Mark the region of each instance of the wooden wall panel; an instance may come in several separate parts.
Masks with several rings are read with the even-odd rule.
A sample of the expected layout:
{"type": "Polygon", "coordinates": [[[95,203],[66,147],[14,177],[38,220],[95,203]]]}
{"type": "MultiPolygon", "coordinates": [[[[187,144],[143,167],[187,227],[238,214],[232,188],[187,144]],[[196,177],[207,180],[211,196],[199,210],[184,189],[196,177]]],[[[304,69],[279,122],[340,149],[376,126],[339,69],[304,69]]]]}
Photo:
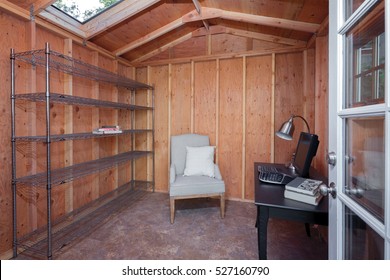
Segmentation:
{"type": "Polygon", "coordinates": [[[211,53],[214,54],[237,53],[246,51],[252,49],[252,40],[243,37],[230,35],[228,34],[217,34],[212,36],[211,49],[211,53]]]}
{"type": "Polygon", "coordinates": [[[272,56],[264,56],[247,58],[246,68],[246,112],[245,116],[246,126],[245,163],[245,199],[254,199],[254,162],[271,162],[271,156],[272,150],[271,146],[272,120],[271,116],[272,112],[272,56]]]}
{"type": "MultiPolygon", "coordinates": [[[[117,171],[115,167],[109,169],[99,173],[99,194],[102,195],[111,191],[117,188],[117,171]]],[[[117,141],[117,137],[105,137],[103,138],[96,139],[99,143],[99,158],[107,157],[116,154],[118,149],[117,141]]],[[[117,93],[118,94],[116,87],[110,84],[104,83],[99,83],[99,99],[104,100],[116,102],[118,101],[117,93]]],[[[118,112],[116,110],[99,108],[99,127],[106,125],[117,125],[117,116],[118,112]]],[[[112,60],[99,54],[98,60],[98,64],[97,66],[112,72],[117,72],[117,67],[116,63],[112,60]]]]}
{"type": "Polygon", "coordinates": [[[328,148],[328,98],[329,94],[328,89],[328,37],[317,37],[316,43],[315,60],[316,69],[315,84],[315,130],[319,137],[320,143],[316,156],[314,159],[314,164],[318,170],[327,176],[328,174],[328,166],[325,160],[326,152],[328,148]]]}
{"type": "MultiPolygon", "coordinates": [[[[141,158],[136,160],[135,169],[135,173],[136,179],[142,180],[146,180],[148,171],[147,166],[148,158],[141,158]]],[[[148,111],[135,111],[135,128],[141,129],[148,127],[148,111]]],[[[135,144],[136,150],[147,150],[148,146],[147,144],[148,138],[148,134],[139,134],[135,136],[135,144]]],[[[135,94],[135,103],[138,105],[148,106],[148,90],[137,90],[135,94]]],[[[146,67],[136,69],[136,77],[135,75],[136,80],[147,84],[148,76],[148,68],[146,67]]]]}
{"type": "MultiPolygon", "coordinates": [[[[73,182],[73,209],[77,209],[85,204],[90,202],[98,197],[99,174],[94,174],[89,176],[81,178],[73,182]]],[[[86,106],[71,106],[73,111],[72,114],[73,121],[71,125],[74,133],[79,133],[91,131],[97,128],[94,122],[94,114],[98,115],[99,109],[86,106]]],[[[94,139],[83,140],[73,141],[73,150],[68,152],[73,152],[73,164],[85,162],[98,158],[98,155],[95,155],[93,147],[98,140],[94,139]]],[[[72,89],[72,95],[89,98],[94,98],[96,93],[98,90],[98,83],[90,80],[72,76],[72,89]]],[[[76,59],[83,61],[90,64],[94,64],[94,53],[87,50],[81,46],[73,43],[72,50],[72,56],[76,59]]]]}
{"type": "MultiPolygon", "coordinates": [[[[306,118],[303,114],[304,113],[303,106],[304,102],[303,87],[303,53],[292,53],[288,54],[276,54],[275,93],[275,131],[277,131],[284,122],[288,120],[291,114],[300,115],[306,118]]],[[[292,141],[288,141],[275,137],[275,162],[280,163],[290,162],[292,154],[296,150],[297,141],[299,137],[300,131],[307,131],[302,120],[300,119],[294,119],[295,131],[294,136],[292,141]]]]}
{"type": "Polygon", "coordinates": [[[242,140],[243,118],[242,106],[243,90],[243,80],[242,76],[243,66],[242,59],[232,59],[230,60],[220,60],[220,95],[220,111],[219,115],[220,119],[220,124],[218,130],[219,138],[218,136],[217,150],[219,158],[219,164],[226,187],[226,197],[241,198],[242,168],[242,140]]]}
{"type": "MultiPolygon", "coordinates": [[[[0,11],[0,36],[1,40],[0,49],[0,77],[2,82],[0,88],[0,99],[1,97],[0,108],[1,115],[0,124],[2,132],[0,135],[0,167],[1,171],[0,182],[0,212],[2,213],[0,216],[0,254],[12,248],[12,204],[11,181],[12,176],[11,155],[11,143],[10,138],[11,124],[10,73],[10,61],[9,57],[11,48],[16,48],[18,52],[25,50],[25,23],[0,11]]],[[[29,215],[22,216],[18,215],[21,219],[20,223],[28,225],[29,215]]],[[[19,75],[21,80],[27,80],[27,75],[19,75]]],[[[24,211],[23,206],[21,211],[24,211]]]]}
{"type": "Polygon", "coordinates": [[[168,171],[169,165],[168,161],[169,157],[168,152],[169,151],[168,147],[170,143],[169,136],[169,128],[168,126],[170,118],[169,113],[169,94],[168,81],[169,77],[168,66],[157,66],[155,67],[151,67],[150,72],[150,84],[155,85],[155,190],[161,192],[168,192],[168,171]]]}
{"type": "Polygon", "coordinates": [[[176,64],[171,67],[172,71],[171,76],[171,119],[171,135],[176,135],[191,132],[191,64],[188,63],[184,64],[176,64]]]}
{"type": "MultiPolygon", "coordinates": [[[[131,161],[118,166],[118,186],[122,186],[131,180],[131,161]]],[[[123,130],[131,128],[131,111],[127,110],[118,110],[118,124],[123,130]]],[[[131,137],[128,135],[122,135],[118,137],[118,152],[126,152],[131,150],[131,137]]],[[[120,87],[118,90],[118,102],[122,103],[131,104],[131,93],[128,89],[120,87]]],[[[134,68],[119,64],[118,67],[118,74],[125,77],[134,78],[134,68]]]]}
{"type": "Polygon", "coordinates": [[[217,131],[216,122],[217,86],[216,88],[217,78],[217,65],[216,61],[207,61],[203,62],[199,62],[195,63],[194,88],[194,133],[204,134],[209,136],[211,145],[216,145],[216,135],[217,131]]]}

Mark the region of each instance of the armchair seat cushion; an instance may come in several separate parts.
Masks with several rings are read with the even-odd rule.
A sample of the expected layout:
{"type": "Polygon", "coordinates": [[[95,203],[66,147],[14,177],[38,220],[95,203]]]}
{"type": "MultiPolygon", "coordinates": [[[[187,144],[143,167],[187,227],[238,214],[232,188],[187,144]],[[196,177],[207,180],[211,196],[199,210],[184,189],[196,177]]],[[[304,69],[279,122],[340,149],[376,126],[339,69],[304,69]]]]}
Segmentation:
{"type": "Polygon", "coordinates": [[[197,195],[225,193],[225,186],[224,181],[206,176],[184,176],[180,175],[176,177],[175,182],[170,185],[170,193],[169,191],[171,197],[178,196],[197,195]]]}

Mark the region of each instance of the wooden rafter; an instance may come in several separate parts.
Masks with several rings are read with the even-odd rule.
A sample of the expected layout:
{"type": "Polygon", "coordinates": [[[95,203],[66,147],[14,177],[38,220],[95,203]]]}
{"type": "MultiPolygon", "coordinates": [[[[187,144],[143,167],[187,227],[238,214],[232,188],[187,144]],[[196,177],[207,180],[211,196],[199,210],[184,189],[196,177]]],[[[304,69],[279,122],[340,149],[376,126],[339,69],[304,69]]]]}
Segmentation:
{"type": "Polygon", "coordinates": [[[46,8],[53,4],[57,0],[36,0],[33,5],[34,5],[34,12],[33,10],[34,15],[36,15],[43,11],[46,8]]]}
{"type": "Polygon", "coordinates": [[[131,63],[138,63],[156,55],[163,52],[164,51],[179,44],[192,38],[192,32],[190,32],[183,36],[151,52],[147,54],[132,61],[131,63]]]}
{"type": "Polygon", "coordinates": [[[195,11],[187,14],[183,19],[184,22],[190,22],[211,19],[216,18],[220,18],[230,20],[269,26],[276,27],[293,30],[315,33],[321,25],[317,24],[284,19],[256,15],[236,12],[228,11],[220,9],[202,7],[202,14],[200,15],[195,11]]]}
{"type": "Polygon", "coordinates": [[[118,49],[114,51],[115,55],[119,56],[142,45],[151,41],[183,25],[184,25],[182,18],[180,18],[176,20],[152,32],[118,49]]]}
{"type": "MultiPolygon", "coordinates": [[[[198,14],[201,15],[202,11],[202,8],[198,0],[192,0],[198,14]]],[[[210,29],[209,24],[207,20],[202,20],[204,27],[208,30],[210,29]]]]}
{"type": "Polygon", "coordinates": [[[90,38],[97,35],[113,26],[133,16],[160,1],[161,0],[128,0],[122,2],[115,6],[111,8],[102,14],[95,18],[94,18],[82,26],[82,30],[86,33],[86,39],[90,38]]]}
{"type": "Polygon", "coordinates": [[[307,42],[298,40],[283,37],[260,33],[247,31],[233,28],[226,28],[226,33],[229,34],[237,36],[245,37],[260,40],[265,41],[282,44],[294,46],[305,46],[307,42]]]}

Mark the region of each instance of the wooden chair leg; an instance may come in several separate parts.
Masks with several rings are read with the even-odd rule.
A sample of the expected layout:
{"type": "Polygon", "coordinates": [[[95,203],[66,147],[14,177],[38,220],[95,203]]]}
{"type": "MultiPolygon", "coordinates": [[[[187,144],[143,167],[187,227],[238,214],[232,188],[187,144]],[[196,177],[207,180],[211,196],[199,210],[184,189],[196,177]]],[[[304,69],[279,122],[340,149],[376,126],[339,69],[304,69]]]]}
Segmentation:
{"type": "Polygon", "coordinates": [[[221,194],[220,203],[220,214],[222,219],[224,218],[225,214],[225,203],[224,194],[225,193],[221,194]]]}
{"type": "Polygon", "coordinates": [[[172,225],[174,223],[175,213],[175,200],[172,196],[170,199],[170,221],[172,225]]]}

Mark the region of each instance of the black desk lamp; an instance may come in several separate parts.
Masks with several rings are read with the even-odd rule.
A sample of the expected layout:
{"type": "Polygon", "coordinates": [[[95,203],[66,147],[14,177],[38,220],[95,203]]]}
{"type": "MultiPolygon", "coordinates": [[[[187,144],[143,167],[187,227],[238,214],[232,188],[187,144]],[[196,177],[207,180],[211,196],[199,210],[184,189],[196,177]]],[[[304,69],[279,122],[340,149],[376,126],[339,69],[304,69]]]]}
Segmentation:
{"type": "MultiPolygon", "coordinates": [[[[294,131],[295,128],[293,122],[294,118],[299,118],[303,120],[307,127],[309,133],[310,133],[310,129],[308,123],[302,116],[298,115],[291,115],[288,121],[284,122],[280,128],[276,133],[277,136],[285,140],[292,140],[292,138],[294,131]]],[[[288,165],[289,168],[295,171],[295,168],[293,163],[295,158],[295,154],[294,153],[291,161],[288,165]]]]}

